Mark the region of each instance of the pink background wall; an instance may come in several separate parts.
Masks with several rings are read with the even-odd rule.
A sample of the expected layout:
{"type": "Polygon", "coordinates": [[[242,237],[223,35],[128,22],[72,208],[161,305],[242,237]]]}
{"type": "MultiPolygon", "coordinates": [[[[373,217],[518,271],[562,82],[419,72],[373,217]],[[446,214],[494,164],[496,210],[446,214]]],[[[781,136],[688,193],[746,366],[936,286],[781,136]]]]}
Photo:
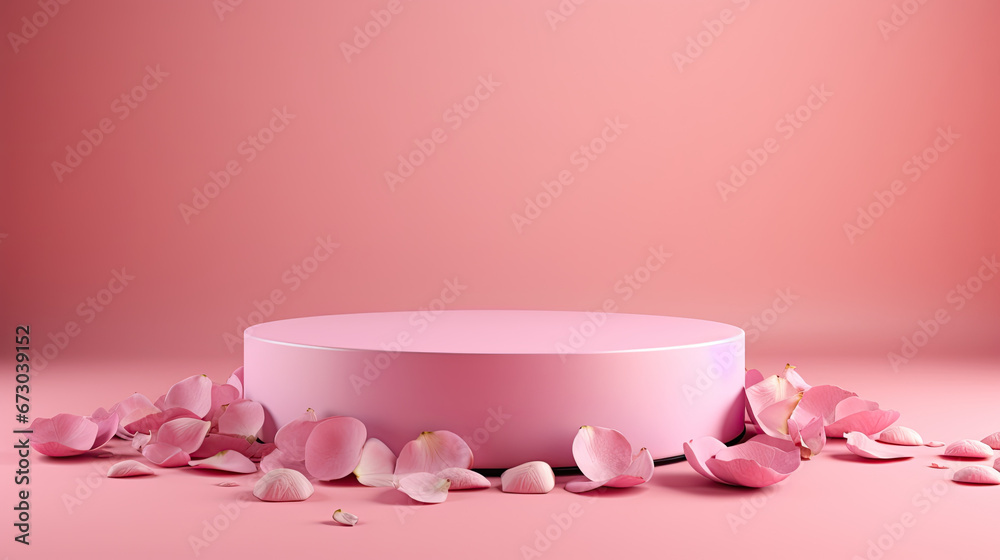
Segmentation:
{"type": "Polygon", "coordinates": [[[1000,4],[991,1],[935,2],[621,2],[245,2],[218,14],[219,2],[70,2],[48,17],[33,0],[0,3],[2,84],[0,244],[3,330],[32,323],[36,351],[48,340],[69,341],[49,361],[77,358],[229,357],[238,365],[243,347],[225,340],[273,293],[280,304],[262,306],[269,320],[303,315],[428,307],[453,278],[465,287],[450,308],[596,309],[609,297],[625,312],[691,316],[745,325],[756,316],[767,330],[749,326],[748,362],[755,354],[854,353],[884,360],[940,308],[947,319],[916,357],[997,352],[1000,339],[1000,279],[973,280],[1000,245],[996,180],[1000,87],[1000,4]],[[391,188],[385,179],[418,144],[435,146],[407,179],[391,188]],[[735,192],[720,193],[719,184],[743,163],[752,173],[735,192]],[[526,196],[548,206],[518,231],[511,215],[526,213],[526,196]],[[857,236],[844,232],[872,204],[875,217],[857,236]],[[656,271],[638,270],[659,247],[670,255],[656,271]],[[542,187],[561,175],[567,184],[553,200],[542,187]],[[895,200],[880,209],[875,193],[896,186],[895,200]],[[229,165],[226,188],[207,187],[229,165]],[[112,270],[135,276],[121,290],[112,270]],[[603,152],[581,160],[581,144],[603,152]],[[968,282],[972,299],[950,292],[968,282]],[[318,236],[339,245],[329,251],[316,243],[318,236]],[[779,289],[795,297],[789,307],[779,299],[779,289]],[[294,280],[294,265],[311,269],[294,280]],[[63,337],[68,320],[80,327],[63,337]],[[361,46],[345,57],[343,44],[361,46]]]}

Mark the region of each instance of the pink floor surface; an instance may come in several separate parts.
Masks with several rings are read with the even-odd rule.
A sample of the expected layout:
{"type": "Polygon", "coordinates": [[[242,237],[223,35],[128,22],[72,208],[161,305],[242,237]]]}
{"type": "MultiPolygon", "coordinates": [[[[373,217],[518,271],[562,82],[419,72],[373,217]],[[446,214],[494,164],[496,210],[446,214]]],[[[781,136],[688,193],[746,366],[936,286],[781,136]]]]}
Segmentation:
{"type": "MultiPolygon", "coordinates": [[[[776,486],[759,490],[725,487],[704,479],[683,462],[657,467],[651,481],[636,488],[573,494],[561,489],[568,477],[558,477],[556,489],[547,495],[511,495],[500,492],[498,477],[488,490],[452,492],[444,504],[422,505],[391,489],[362,487],[352,479],[317,484],[314,496],[302,503],[264,503],[252,498],[251,488],[258,475],[239,475],[183,469],[156,469],[157,476],[128,479],[105,479],[106,467],[123,458],[143,458],[119,438],[101,450],[116,454],[112,459],[85,456],[58,460],[31,453],[30,547],[13,542],[16,457],[9,446],[2,456],[6,519],[3,553],[7,558],[298,558],[302,557],[373,558],[624,558],[637,555],[679,558],[988,558],[996,554],[995,533],[1000,507],[1000,486],[971,486],[950,482],[947,471],[930,468],[932,461],[948,465],[987,464],[985,460],[960,462],[939,457],[940,448],[914,447],[915,459],[874,463],[848,453],[842,440],[832,440],[823,452],[776,486]],[[354,528],[334,524],[330,515],[340,507],[362,518],[354,528]],[[239,486],[219,487],[230,480],[239,486]]],[[[885,361],[807,356],[795,360],[799,372],[812,384],[835,383],[902,413],[899,423],[935,440],[979,439],[1000,429],[1000,360],[914,361],[890,376],[885,361]]],[[[86,414],[98,406],[108,406],[136,390],[155,397],[176,381],[198,372],[223,382],[234,364],[59,362],[32,378],[33,418],[67,412],[86,414]]],[[[767,374],[780,371],[784,358],[747,360],[767,374]]]]}

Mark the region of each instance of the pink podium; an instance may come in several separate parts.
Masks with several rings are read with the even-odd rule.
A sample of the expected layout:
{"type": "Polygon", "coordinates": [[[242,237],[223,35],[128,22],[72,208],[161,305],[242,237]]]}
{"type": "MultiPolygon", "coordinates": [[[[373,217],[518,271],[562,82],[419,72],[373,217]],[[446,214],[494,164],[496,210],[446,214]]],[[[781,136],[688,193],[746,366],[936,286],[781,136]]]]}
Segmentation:
{"type": "Polygon", "coordinates": [[[269,442],[277,428],[313,407],[318,416],[351,415],[365,422],[370,437],[380,438],[395,452],[422,431],[449,430],[461,435],[474,451],[476,469],[503,469],[531,460],[544,460],[555,468],[574,467],[571,443],[581,424],[619,429],[636,447],[646,447],[660,464],[683,456],[682,443],[705,434],[727,442],[738,438],[744,430],[744,332],[736,327],[711,321],[661,316],[583,312],[513,310],[458,310],[450,311],[392,312],[316,316],[263,323],[245,329],[245,396],[263,404],[268,415],[263,437],[269,442]]]}

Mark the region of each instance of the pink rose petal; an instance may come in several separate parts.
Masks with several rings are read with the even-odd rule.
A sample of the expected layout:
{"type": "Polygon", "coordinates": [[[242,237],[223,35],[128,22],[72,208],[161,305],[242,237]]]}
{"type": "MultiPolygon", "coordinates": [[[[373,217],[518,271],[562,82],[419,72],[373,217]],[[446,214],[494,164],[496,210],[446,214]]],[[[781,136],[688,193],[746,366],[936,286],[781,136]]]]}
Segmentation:
{"type": "Polygon", "coordinates": [[[801,401],[792,416],[797,422],[800,427],[805,426],[812,418],[817,417],[823,418],[824,425],[833,423],[836,419],[836,406],[842,401],[848,398],[857,396],[856,394],[833,385],[821,385],[812,387],[804,392],[801,401]]]}
{"type": "Polygon", "coordinates": [[[276,469],[267,473],[254,484],[253,495],[262,501],[275,502],[300,501],[308,499],[314,492],[314,488],[310,481],[300,472],[289,469],[276,469]]]}
{"type": "Polygon", "coordinates": [[[858,397],[849,397],[838,403],[835,411],[836,421],[826,426],[826,437],[842,437],[845,433],[855,431],[870,435],[877,433],[887,428],[899,418],[899,412],[891,410],[883,410],[878,408],[878,403],[871,401],[867,401],[858,397]]]}
{"type": "Polygon", "coordinates": [[[249,441],[255,440],[258,433],[263,426],[265,417],[262,405],[254,401],[242,399],[231,402],[227,405],[218,420],[219,433],[243,436],[249,441]]]}
{"type": "Polygon", "coordinates": [[[290,460],[304,460],[306,443],[310,434],[318,423],[315,411],[309,407],[304,414],[281,427],[275,434],[274,442],[278,448],[283,451],[290,460]]]}
{"type": "Polygon", "coordinates": [[[362,449],[360,460],[354,472],[359,482],[367,486],[394,486],[393,472],[395,467],[396,457],[388,447],[380,440],[376,438],[370,438],[365,443],[362,449]]]}
{"type": "Polygon", "coordinates": [[[124,429],[129,433],[135,434],[139,432],[148,433],[157,431],[164,423],[177,418],[184,418],[201,419],[192,412],[184,408],[176,407],[149,414],[144,414],[146,410],[137,410],[132,412],[124,421],[126,424],[124,429]]]}
{"type": "Polygon", "coordinates": [[[713,457],[705,461],[707,468],[723,482],[733,485],[752,487],[762,487],[772,485],[788,477],[801,463],[800,453],[796,445],[790,441],[765,435],[758,435],[744,443],[722,449],[713,457]]]}
{"type": "Polygon", "coordinates": [[[726,445],[721,441],[709,436],[704,436],[683,444],[686,460],[696,472],[713,481],[719,483],[724,483],[707,466],[706,461],[714,456],[721,450],[726,448],[726,445]]]}
{"type": "Polygon", "coordinates": [[[946,443],[939,441],[933,440],[926,443],[925,442],[925,446],[930,447],[944,447],[946,443]]]}
{"type": "Polygon", "coordinates": [[[802,459],[808,459],[813,456],[819,454],[825,446],[826,440],[825,428],[822,417],[818,416],[813,417],[807,420],[806,426],[800,427],[793,415],[788,421],[789,434],[794,442],[800,446],[800,452],[802,459]]]}
{"type": "Polygon", "coordinates": [[[508,493],[533,494],[542,494],[550,492],[555,487],[555,475],[550,465],[543,461],[530,461],[505,470],[501,475],[501,491],[508,493]]]}
{"type": "Polygon", "coordinates": [[[955,472],[952,478],[955,482],[959,482],[971,484],[1000,485],[1000,473],[995,469],[981,465],[975,465],[962,468],[955,472]]]}
{"type": "Polygon", "coordinates": [[[191,453],[192,457],[197,459],[210,457],[222,451],[231,450],[252,458],[254,450],[259,449],[258,445],[256,441],[250,441],[245,437],[237,435],[216,433],[208,433],[201,446],[196,451],[191,453]]]}
{"type": "Polygon", "coordinates": [[[88,418],[71,414],[59,414],[51,418],[36,418],[29,427],[34,431],[30,439],[32,448],[45,455],[56,457],[61,457],[79,455],[93,448],[99,429],[98,424],[88,418]]]}
{"type": "Polygon", "coordinates": [[[856,455],[871,459],[888,460],[906,458],[912,458],[912,455],[898,452],[887,446],[877,443],[861,432],[850,432],[845,435],[847,449],[856,455]]]}
{"type": "Polygon", "coordinates": [[[244,367],[240,366],[231,374],[226,383],[234,387],[238,390],[238,398],[244,398],[244,367]]]}
{"type": "Polygon", "coordinates": [[[186,466],[190,460],[190,455],[176,446],[166,443],[151,443],[143,447],[142,454],[145,457],[156,465],[167,468],[186,466]]]}
{"type": "Polygon", "coordinates": [[[213,385],[210,379],[204,375],[195,375],[174,384],[167,392],[164,398],[164,408],[184,408],[200,418],[204,417],[211,411],[212,399],[212,389],[213,385]]]}
{"type": "Polygon", "coordinates": [[[186,454],[194,452],[201,447],[210,427],[210,422],[191,418],[176,418],[165,423],[155,432],[154,442],[167,444],[177,447],[186,454]]]}
{"type": "Polygon", "coordinates": [[[1000,432],[996,432],[980,440],[995,450],[1000,450],[1000,432]]]}
{"type": "Polygon", "coordinates": [[[257,467],[250,459],[239,453],[234,451],[222,451],[217,454],[205,459],[188,461],[190,466],[198,468],[205,468],[230,472],[247,474],[257,472],[257,467]]]}
{"type": "Polygon", "coordinates": [[[632,458],[631,464],[620,476],[632,477],[640,479],[644,482],[650,480],[654,472],[654,462],[652,456],[646,448],[641,448],[632,458]]]}
{"type": "Polygon", "coordinates": [[[595,481],[584,478],[577,478],[566,483],[565,488],[567,491],[575,493],[581,493],[590,491],[604,486],[610,480],[601,480],[595,481]]]}
{"type": "Polygon", "coordinates": [[[428,472],[416,472],[400,477],[397,489],[406,494],[414,500],[425,503],[438,503],[442,502],[446,499],[450,483],[448,480],[428,472]]]}
{"type": "Polygon", "coordinates": [[[139,418],[159,411],[159,409],[155,408],[148,398],[138,392],[133,394],[112,406],[108,412],[119,415],[119,426],[117,430],[117,435],[124,439],[128,439],[133,432],[128,432],[125,430],[126,420],[130,414],[137,410],[141,410],[144,412],[134,418],[139,418]]]}
{"type": "Polygon", "coordinates": [[[636,486],[645,483],[646,479],[636,476],[623,474],[604,482],[603,485],[608,487],[623,488],[636,486]]]}
{"type": "Polygon", "coordinates": [[[211,388],[211,400],[210,411],[203,418],[207,420],[213,421],[213,426],[224,411],[224,407],[229,404],[241,399],[237,388],[228,384],[218,384],[213,382],[211,388]]]}
{"type": "Polygon", "coordinates": [[[362,450],[367,438],[367,432],[363,423],[355,418],[345,416],[328,418],[319,422],[309,435],[305,448],[305,465],[309,473],[320,480],[333,480],[342,478],[352,473],[359,463],[362,450]]]}
{"type": "Polygon", "coordinates": [[[471,468],[473,461],[473,454],[467,443],[460,436],[444,429],[430,432],[426,431],[420,434],[418,438],[405,444],[400,453],[396,463],[394,473],[398,475],[421,472],[428,473],[435,473],[450,467],[471,468]]]}
{"type": "Polygon", "coordinates": [[[144,446],[151,441],[151,434],[139,432],[135,434],[131,441],[131,446],[135,449],[141,452],[144,446]]]}
{"type": "Polygon", "coordinates": [[[773,375],[745,390],[748,408],[755,423],[762,431],[770,435],[778,436],[787,434],[787,421],[793,412],[801,398],[800,392],[786,379],[777,375],[773,375]]]}
{"type": "Polygon", "coordinates": [[[763,381],[764,377],[760,371],[756,369],[750,369],[745,372],[745,388],[751,387],[763,381]]]}
{"type": "Polygon", "coordinates": [[[916,431],[906,427],[900,426],[893,426],[881,432],[876,439],[880,442],[894,445],[913,446],[920,446],[924,444],[922,437],[916,431]]]}
{"type": "Polygon", "coordinates": [[[146,465],[134,460],[125,460],[112,465],[107,472],[107,477],[112,478],[119,478],[140,476],[149,475],[155,475],[154,471],[146,465]]]}
{"type": "Polygon", "coordinates": [[[590,480],[608,480],[623,473],[632,463],[632,447],[623,434],[614,429],[590,426],[582,426],[577,432],[572,445],[572,452],[578,468],[590,480]]]}
{"type": "Polygon", "coordinates": [[[436,476],[449,480],[450,483],[449,490],[479,489],[492,487],[490,481],[484,476],[474,471],[467,469],[455,467],[451,467],[438,472],[436,476]]]}
{"type": "Polygon", "coordinates": [[[998,457],[994,463],[994,469],[1000,471],[1000,457],[998,457]]]}
{"type": "Polygon", "coordinates": [[[286,469],[295,470],[306,476],[309,476],[304,459],[291,458],[288,454],[279,448],[273,451],[262,458],[260,462],[260,471],[266,473],[278,469],[286,469]]]}
{"type": "Polygon", "coordinates": [[[955,457],[982,459],[993,457],[993,451],[991,447],[983,442],[969,439],[963,439],[948,445],[943,452],[943,455],[955,457]]]}
{"type": "Polygon", "coordinates": [[[790,364],[786,364],[784,371],[779,375],[788,381],[796,391],[802,392],[812,388],[809,384],[805,382],[803,378],[797,373],[795,366],[790,364]]]}
{"type": "Polygon", "coordinates": [[[950,468],[948,466],[939,464],[933,461],[930,465],[931,468],[940,469],[946,469],[950,468]]]}
{"type": "Polygon", "coordinates": [[[115,413],[111,413],[99,407],[89,418],[97,424],[98,430],[92,449],[100,448],[114,437],[119,426],[119,416],[115,413]]]}

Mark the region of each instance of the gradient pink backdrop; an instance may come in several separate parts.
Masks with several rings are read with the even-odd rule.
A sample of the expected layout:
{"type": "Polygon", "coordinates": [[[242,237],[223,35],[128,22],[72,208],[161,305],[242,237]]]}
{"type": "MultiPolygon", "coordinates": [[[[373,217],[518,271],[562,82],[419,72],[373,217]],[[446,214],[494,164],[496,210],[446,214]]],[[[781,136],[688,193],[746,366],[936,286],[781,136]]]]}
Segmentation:
{"type": "MultiPolygon", "coordinates": [[[[139,389],[154,397],[176,379],[205,370],[218,382],[243,361],[238,328],[277,289],[281,298],[262,318],[429,307],[454,278],[465,287],[450,308],[597,309],[610,297],[623,312],[692,316],[748,328],[748,365],[774,370],[787,360],[813,370],[821,382],[837,383],[900,409],[911,406],[910,426],[942,429],[937,438],[978,437],[996,430],[997,360],[1000,355],[1000,279],[971,280],[1000,247],[996,172],[1000,124],[1000,4],[988,0],[811,2],[705,1],[388,2],[68,2],[48,17],[37,0],[1,2],[0,171],[4,182],[0,207],[0,325],[32,324],[39,395],[33,416],[89,412],[139,389]],[[404,183],[391,190],[384,176],[439,127],[446,137],[404,183]],[[941,308],[948,319],[907,364],[893,366],[887,357],[941,308]],[[518,231],[511,219],[566,169],[573,180],[532,223],[518,231]],[[849,238],[844,229],[898,180],[906,190],[859,235],[849,238]],[[180,211],[232,160],[241,170],[196,216],[180,211]],[[717,184],[765,145],[774,151],[737,191],[721,197],[717,184]],[[69,173],[52,170],[104,120],[115,128],[69,173]],[[583,171],[574,154],[616,119],[627,126],[583,171]],[[294,116],[250,162],[242,145],[284,109],[294,116]],[[932,147],[941,129],[959,135],[914,182],[912,158],[932,147]],[[316,252],[318,237],[339,245],[299,284],[284,276],[316,252]],[[122,268],[134,279],[98,313],[85,310],[122,268]],[[943,373],[950,376],[950,399],[919,413],[943,373]],[[478,91],[481,98],[458,129],[451,108],[478,91]],[[378,33],[348,58],[343,49],[367,26],[378,33]],[[640,269],[660,247],[671,256],[647,277],[640,269]],[[969,282],[980,290],[959,309],[952,291],[969,282]],[[623,287],[633,273],[646,280],[630,295],[623,287]],[[809,117],[792,130],[784,124],[798,110],[809,117]],[[125,113],[122,95],[144,97],[125,113]],[[975,423],[962,433],[951,413],[975,423]],[[64,334],[69,320],[81,327],[73,337],[64,334]],[[793,294],[790,307],[777,293],[793,294]]],[[[737,511],[743,497],[664,477],[670,499],[687,500],[690,511],[737,511]]],[[[772,509],[762,526],[799,516],[803,499],[820,500],[818,482],[795,482],[800,497],[772,509]]],[[[39,461],[54,509],[74,482],[56,483],[63,466],[39,461]]],[[[975,511],[983,494],[969,495],[934,513],[943,529],[962,511],[975,511]]],[[[872,511],[858,542],[838,548],[849,556],[898,511],[872,511]]],[[[837,479],[857,464],[833,461],[816,467],[810,477],[837,479]]],[[[753,529],[716,547],[764,546],[770,537],[753,529]]],[[[851,496],[858,501],[895,479],[887,468],[851,496]]],[[[58,527],[84,523],[55,514],[42,540],[58,548],[58,527]]],[[[118,512],[110,491],[87,507],[118,512]]],[[[634,504],[613,498],[605,502],[621,519],[634,504]]],[[[546,523],[550,510],[541,505],[525,534],[546,523]]],[[[921,551],[928,534],[904,542],[908,550],[921,551]]],[[[128,536],[137,547],[152,537],[141,531],[128,536]]],[[[199,510],[210,516],[217,506],[206,497],[199,510]]],[[[903,498],[929,483],[910,481],[903,498]]],[[[564,540],[580,554],[591,545],[564,540]]],[[[814,534],[808,525],[787,533],[814,534]]]]}

